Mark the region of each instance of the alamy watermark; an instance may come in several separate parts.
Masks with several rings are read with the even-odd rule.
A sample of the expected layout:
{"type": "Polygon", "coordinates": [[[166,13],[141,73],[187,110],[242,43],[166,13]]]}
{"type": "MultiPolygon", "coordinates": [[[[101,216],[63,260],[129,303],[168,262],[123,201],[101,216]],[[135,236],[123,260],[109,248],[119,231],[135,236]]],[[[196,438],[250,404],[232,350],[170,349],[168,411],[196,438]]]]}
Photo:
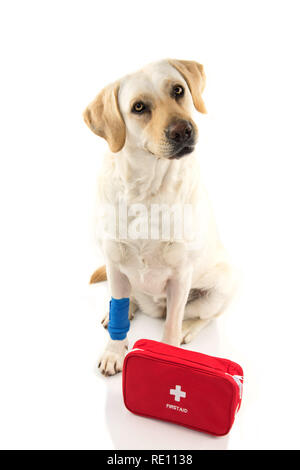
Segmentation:
{"type": "Polygon", "coordinates": [[[176,203],[171,205],[154,203],[147,205],[140,203],[128,204],[124,201],[120,199],[117,205],[106,204],[100,205],[100,210],[98,214],[97,233],[102,238],[107,238],[115,240],[142,240],[183,241],[196,242],[197,238],[197,232],[196,228],[199,224],[195,223],[195,219],[198,215],[193,204],[180,204],[176,203]]]}

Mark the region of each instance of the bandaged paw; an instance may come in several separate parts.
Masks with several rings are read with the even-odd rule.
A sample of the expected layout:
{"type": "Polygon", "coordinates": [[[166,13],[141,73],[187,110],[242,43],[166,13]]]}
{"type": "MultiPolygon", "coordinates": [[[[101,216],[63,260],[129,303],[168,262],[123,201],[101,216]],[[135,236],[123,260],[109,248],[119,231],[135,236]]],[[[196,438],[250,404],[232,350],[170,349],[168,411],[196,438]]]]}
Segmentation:
{"type": "Polygon", "coordinates": [[[112,340],[122,340],[126,338],[128,331],[130,327],[130,322],[128,317],[129,309],[129,298],[116,299],[112,297],[110,302],[110,306],[108,327],[108,331],[112,340]]]}

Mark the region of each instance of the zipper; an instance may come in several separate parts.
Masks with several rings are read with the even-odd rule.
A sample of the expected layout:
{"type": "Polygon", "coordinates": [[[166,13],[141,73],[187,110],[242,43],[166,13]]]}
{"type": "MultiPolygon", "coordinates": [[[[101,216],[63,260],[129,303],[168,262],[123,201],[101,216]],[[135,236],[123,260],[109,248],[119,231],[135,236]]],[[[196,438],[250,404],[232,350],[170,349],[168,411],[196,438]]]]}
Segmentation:
{"type": "MultiPolygon", "coordinates": [[[[187,362],[189,362],[193,364],[197,364],[199,366],[203,365],[201,366],[205,367],[210,370],[216,372],[216,371],[222,374],[227,374],[226,372],[221,369],[212,367],[207,365],[200,362],[193,361],[189,359],[183,359],[187,362]]],[[[154,353],[155,354],[162,355],[173,358],[180,359],[182,359],[176,355],[170,355],[165,353],[159,352],[154,351],[149,349],[135,348],[133,349],[126,354],[128,354],[133,351],[138,351],[138,350],[146,352],[154,353]]]]}
{"type": "Polygon", "coordinates": [[[239,387],[239,392],[240,400],[242,397],[243,388],[243,384],[242,380],[244,379],[243,376],[237,375],[233,375],[226,373],[226,375],[228,375],[232,377],[235,381],[239,387]]]}
{"type": "MultiPolygon", "coordinates": [[[[223,374],[223,378],[225,379],[224,375],[231,375],[221,371],[216,371],[215,369],[211,368],[208,370],[202,370],[200,369],[203,374],[209,375],[217,377],[221,377],[220,376],[219,374],[223,374]]],[[[168,363],[172,365],[176,364],[174,361],[166,359],[160,358],[162,359],[156,359],[161,362],[168,363]]],[[[145,350],[139,348],[135,348],[129,352],[126,356],[129,355],[130,352],[138,350],[140,351],[153,353],[153,351],[145,350]]],[[[189,367],[196,371],[199,372],[199,369],[195,367],[192,366],[189,367]]],[[[184,367],[187,368],[190,366],[188,366],[184,364],[179,364],[180,367],[184,367]]],[[[197,364],[195,362],[191,361],[189,361],[193,364],[197,364]]],[[[172,358],[172,357],[165,354],[164,355],[167,356],[172,358]]],[[[159,353],[154,353],[157,354],[159,353]]]]}
{"type": "MultiPolygon", "coordinates": [[[[208,368],[211,372],[215,372],[214,373],[213,375],[217,375],[216,371],[225,375],[232,377],[237,384],[239,388],[239,398],[242,399],[243,385],[242,379],[243,381],[243,376],[237,375],[233,375],[218,369],[215,369],[209,366],[189,360],[185,360],[193,364],[201,365],[208,368]]],[[[172,357],[179,359],[178,358],[177,356],[172,356],[165,353],[158,353],[150,350],[146,350],[141,348],[135,348],[131,350],[128,353],[136,351],[150,352],[157,354],[161,354],[165,356],[172,357]]],[[[210,372],[205,370],[204,373],[206,372],[208,373],[210,372]]]]}
{"type": "MultiPolygon", "coordinates": [[[[238,385],[239,387],[239,394],[241,399],[242,393],[242,384],[241,380],[243,379],[243,376],[236,375],[232,375],[219,369],[216,369],[207,365],[193,361],[185,359],[187,361],[185,362],[189,362],[192,364],[196,364],[199,366],[203,365],[202,366],[207,368],[209,370],[203,370],[204,373],[215,375],[221,374],[228,375],[233,378],[238,385]]],[[[127,353],[127,355],[132,352],[136,351],[140,351],[152,353],[160,355],[163,355],[168,357],[174,359],[174,358],[179,359],[178,356],[175,356],[169,355],[165,353],[159,352],[160,353],[151,350],[139,348],[134,348],[127,353]]],[[[170,360],[167,362],[175,362],[170,360]]]]}

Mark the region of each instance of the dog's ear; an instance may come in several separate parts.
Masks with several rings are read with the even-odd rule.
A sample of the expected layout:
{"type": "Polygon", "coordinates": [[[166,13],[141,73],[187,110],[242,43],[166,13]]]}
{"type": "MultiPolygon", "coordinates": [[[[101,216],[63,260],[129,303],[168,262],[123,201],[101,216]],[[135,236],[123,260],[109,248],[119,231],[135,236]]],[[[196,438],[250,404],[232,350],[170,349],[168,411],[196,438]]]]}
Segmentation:
{"type": "Polygon", "coordinates": [[[106,139],[112,152],[117,152],[121,150],[125,142],[126,134],[125,124],[121,115],[118,102],[118,98],[119,84],[117,83],[106,86],[87,107],[83,114],[84,120],[90,129],[97,135],[106,139]]]}
{"type": "Polygon", "coordinates": [[[194,61],[189,61],[181,60],[169,59],[169,63],[175,68],[176,68],[183,77],[187,83],[191,93],[193,100],[194,105],[197,110],[202,113],[207,113],[206,107],[202,98],[202,93],[204,89],[206,80],[204,69],[203,65],[198,63],[194,61]]]}

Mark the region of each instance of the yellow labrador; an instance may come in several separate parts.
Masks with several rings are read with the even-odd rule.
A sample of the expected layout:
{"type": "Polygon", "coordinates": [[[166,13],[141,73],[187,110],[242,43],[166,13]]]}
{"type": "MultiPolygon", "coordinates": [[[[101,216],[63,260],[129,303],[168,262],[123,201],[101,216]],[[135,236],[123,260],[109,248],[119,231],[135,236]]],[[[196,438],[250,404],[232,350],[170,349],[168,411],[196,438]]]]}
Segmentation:
{"type": "MultiPolygon", "coordinates": [[[[213,318],[223,312],[234,292],[235,280],[225,251],[219,239],[211,209],[200,176],[195,148],[199,131],[192,117],[195,111],[207,113],[202,96],[205,85],[205,77],[203,66],[193,61],[165,60],[149,65],[137,72],[127,76],[104,88],[84,112],[84,120],[93,132],[107,141],[109,148],[104,158],[99,184],[99,201],[104,229],[99,240],[105,256],[107,276],[112,297],[116,299],[130,298],[130,316],[138,309],[154,317],[166,317],[162,341],[178,346],[191,340],[197,332],[213,318]]],[[[121,340],[109,340],[99,363],[100,371],[106,375],[112,375],[121,370],[128,343],[127,337],[121,340]]],[[[91,283],[105,279],[105,268],[100,268],[92,277],[91,283]]],[[[106,327],[108,320],[107,315],[103,322],[106,327]]]]}

